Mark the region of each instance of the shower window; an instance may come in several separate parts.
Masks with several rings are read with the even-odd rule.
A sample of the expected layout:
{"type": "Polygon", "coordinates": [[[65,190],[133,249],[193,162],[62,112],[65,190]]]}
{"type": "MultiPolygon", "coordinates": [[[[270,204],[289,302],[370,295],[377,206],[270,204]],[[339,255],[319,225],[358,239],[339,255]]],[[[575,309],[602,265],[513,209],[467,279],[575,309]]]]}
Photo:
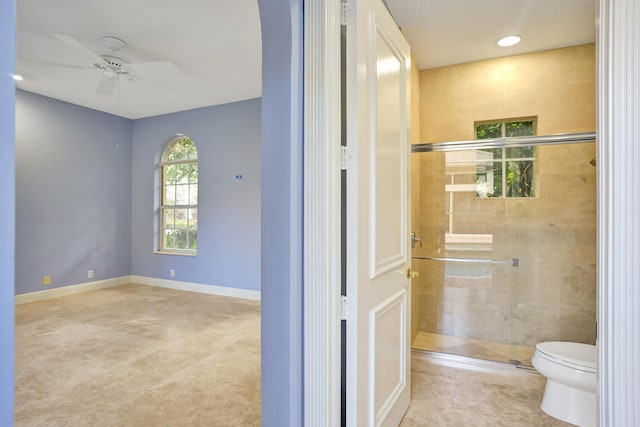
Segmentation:
{"type": "MultiPolygon", "coordinates": [[[[478,150],[476,168],[476,193],[479,198],[531,197],[535,196],[534,168],[535,164],[535,147],[526,146],[524,147],[494,148],[478,150]]],[[[536,134],[536,118],[506,120],[475,123],[475,133],[476,139],[483,139],[524,136],[531,136],[536,134]]]]}

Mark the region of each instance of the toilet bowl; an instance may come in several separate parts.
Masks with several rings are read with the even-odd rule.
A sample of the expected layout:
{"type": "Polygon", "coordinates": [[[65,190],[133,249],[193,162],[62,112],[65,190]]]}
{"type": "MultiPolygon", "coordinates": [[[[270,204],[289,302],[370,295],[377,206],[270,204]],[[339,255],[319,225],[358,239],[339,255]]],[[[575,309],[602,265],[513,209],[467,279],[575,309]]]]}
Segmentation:
{"type": "Polygon", "coordinates": [[[536,351],[532,358],[532,364],[547,380],[541,408],[544,412],[563,421],[583,427],[597,426],[596,374],[597,358],[596,346],[586,344],[566,342],[544,342],[536,345],[536,351]]]}

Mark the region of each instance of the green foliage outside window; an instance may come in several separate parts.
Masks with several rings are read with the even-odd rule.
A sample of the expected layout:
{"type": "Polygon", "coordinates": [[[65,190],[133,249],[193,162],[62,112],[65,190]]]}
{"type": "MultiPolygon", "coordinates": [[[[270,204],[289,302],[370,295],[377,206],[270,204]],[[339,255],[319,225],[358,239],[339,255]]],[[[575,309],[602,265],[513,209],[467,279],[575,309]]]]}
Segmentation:
{"type": "MultiPolygon", "coordinates": [[[[481,150],[492,155],[492,160],[479,162],[476,183],[481,184],[493,181],[493,189],[482,194],[478,193],[478,197],[535,197],[534,173],[535,147],[531,146],[485,149],[481,150]]],[[[506,137],[529,136],[535,135],[535,120],[519,120],[517,121],[503,121],[491,123],[477,123],[475,129],[476,139],[489,139],[506,137]]]]}
{"type": "Polygon", "coordinates": [[[165,150],[164,161],[171,162],[185,160],[197,160],[197,152],[196,147],[192,139],[186,136],[182,136],[173,140],[165,150]]]}
{"type": "Polygon", "coordinates": [[[197,152],[196,147],[190,137],[182,136],[173,140],[166,148],[163,154],[162,173],[161,231],[161,250],[180,250],[197,251],[197,243],[198,167],[197,152]]]}
{"type": "Polygon", "coordinates": [[[503,122],[497,123],[484,123],[476,125],[476,139],[487,139],[500,138],[503,136],[502,132],[502,128],[503,122]]]}

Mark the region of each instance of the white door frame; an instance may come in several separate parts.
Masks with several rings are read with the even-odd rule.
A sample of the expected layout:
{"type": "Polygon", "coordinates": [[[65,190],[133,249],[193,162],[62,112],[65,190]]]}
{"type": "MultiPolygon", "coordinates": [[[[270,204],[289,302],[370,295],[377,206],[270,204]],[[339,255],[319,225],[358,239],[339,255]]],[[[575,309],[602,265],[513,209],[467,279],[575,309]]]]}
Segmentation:
{"type": "Polygon", "coordinates": [[[640,130],[638,113],[640,109],[640,36],[636,28],[640,20],[640,0],[599,0],[597,4],[598,25],[597,32],[597,179],[598,209],[597,230],[598,240],[597,263],[598,303],[598,401],[600,426],[628,426],[640,424],[640,372],[638,368],[640,353],[640,265],[637,258],[640,251],[640,198],[637,182],[637,169],[640,162],[640,130]]]}
{"type": "Polygon", "coordinates": [[[341,314],[340,310],[341,280],[341,54],[341,0],[336,0],[305,1],[304,92],[305,123],[304,128],[304,359],[304,425],[321,427],[340,426],[341,414],[341,314]]]}
{"type": "MultiPolygon", "coordinates": [[[[640,17],[640,2],[636,0],[599,0],[597,4],[598,20],[597,132],[598,240],[598,398],[600,426],[629,425],[640,422],[640,379],[629,376],[627,369],[640,361],[640,341],[636,334],[640,327],[640,293],[634,280],[640,276],[640,264],[631,255],[640,253],[640,211],[640,197],[635,180],[640,159],[640,131],[635,114],[640,110],[640,52],[635,28],[640,17]]],[[[340,426],[340,213],[339,175],[340,171],[340,0],[305,1],[305,68],[304,251],[304,408],[305,426],[340,426]]]]}

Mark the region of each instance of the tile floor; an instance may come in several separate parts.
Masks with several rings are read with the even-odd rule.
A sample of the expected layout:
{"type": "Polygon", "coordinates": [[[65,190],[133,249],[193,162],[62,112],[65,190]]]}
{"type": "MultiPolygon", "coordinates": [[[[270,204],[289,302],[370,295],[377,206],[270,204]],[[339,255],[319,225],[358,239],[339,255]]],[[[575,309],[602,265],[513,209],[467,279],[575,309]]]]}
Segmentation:
{"type": "Polygon", "coordinates": [[[412,347],[416,349],[456,355],[500,362],[507,363],[512,359],[519,360],[523,365],[531,366],[531,357],[535,351],[535,347],[520,346],[488,341],[466,338],[453,337],[429,332],[419,331],[412,343],[412,347]]]}
{"type": "MultiPolygon", "coordinates": [[[[260,305],[256,302],[132,284],[16,306],[15,426],[226,426],[260,426],[260,305]]],[[[412,403],[401,426],[564,426],[539,410],[545,380],[535,373],[496,363],[455,361],[432,353],[413,352],[412,360],[412,403]]]]}
{"type": "Polygon", "coordinates": [[[483,427],[570,426],[547,415],[539,407],[544,389],[545,379],[536,372],[506,364],[414,351],[412,355],[412,402],[400,426],[405,427],[441,427],[483,427]]]}

